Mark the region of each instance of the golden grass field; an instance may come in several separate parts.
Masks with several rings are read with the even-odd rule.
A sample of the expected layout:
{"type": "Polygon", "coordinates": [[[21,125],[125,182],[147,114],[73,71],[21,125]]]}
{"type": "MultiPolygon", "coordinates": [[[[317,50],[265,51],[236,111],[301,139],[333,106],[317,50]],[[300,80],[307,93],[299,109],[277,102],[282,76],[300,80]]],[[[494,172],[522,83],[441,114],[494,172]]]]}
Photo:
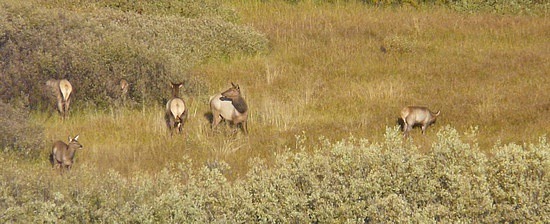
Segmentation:
{"type": "Polygon", "coordinates": [[[550,4],[537,0],[498,1],[296,0],[279,1],[205,0],[128,1],[124,0],[73,0],[27,1],[7,0],[0,2],[0,150],[0,223],[419,223],[542,223],[550,218],[550,146],[548,142],[550,106],[550,21],[547,17],[550,4]],[[224,125],[215,130],[210,130],[208,97],[230,88],[232,82],[239,84],[249,107],[248,136],[224,125]],[[426,106],[442,114],[424,136],[418,128],[405,140],[397,125],[401,108],[410,105],[426,106]],[[165,104],[171,97],[169,83],[186,81],[181,95],[187,103],[189,116],[182,135],[171,135],[165,124],[165,104]],[[52,169],[48,158],[53,142],[77,135],[84,148],[76,153],[74,164],[69,172],[52,169]],[[51,78],[68,78],[73,85],[70,119],[63,121],[53,110],[54,93],[43,85],[51,78]],[[128,97],[120,97],[121,89],[116,86],[121,77],[131,82],[128,97]]]}
{"type": "MultiPolygon", "coordinates": [[[[34,113],[32,119],[43,123],[47,142],[67,139],[67,134],[79,134],[84,150],[77,152],[76,169],[83,164],[96,167],[105,172],[112,169],[127,177],[136,172],[157,172],[170,163],[177,163],[188,157],[198,166],[215,164],[219,161],[226,161],[231,167],[230,179],[241,177],[247,171],[247,161],[255,157],[268,158],[296,144],[296,135],[307,136],[307,144],[316,144],[321,136],[331,140],[338,140],[352,136],[375,142],[383,139],[386,128],[396,126],[400,110],[406,105],[423,105],[442,113],[435,125],[429,128],[424,137],[417,128],[412,132],[410,142],[427,151],[440,129],[448,125],[462,132],[469,132],[477,127],[477,142],[488,154],[495,143],[530,142],[549,133],[550,97],[550,21],[547,16],[513,15],[501,15],[488,13],[461,13],[438,7],[422,8],[378,8],[355,3],[333,4],[262,2],[229,1],[240,16],[239,23],[250,26],[266,35],[270,42],[268,52],[258,55],[212,60],[193,69],[192,73],[210,85],[208,94],[197,96],[182,94],[190,108],[190,115],[182,136],[170,136],[163,119],[164,105],[133,110],[115,107],[108,112],[92,110],[72,110],[71,118],[62,124],[57,117],[49,117],[43,113],[34,113]],[[229,130],[211,131],[205,113],[209,112],[207,97],[230,87],[231,81],[239,84],[249,105],[249,136],[229,130]]],[[[44,147],[43,154],[45,159],[50,149],[44,147]]]]}

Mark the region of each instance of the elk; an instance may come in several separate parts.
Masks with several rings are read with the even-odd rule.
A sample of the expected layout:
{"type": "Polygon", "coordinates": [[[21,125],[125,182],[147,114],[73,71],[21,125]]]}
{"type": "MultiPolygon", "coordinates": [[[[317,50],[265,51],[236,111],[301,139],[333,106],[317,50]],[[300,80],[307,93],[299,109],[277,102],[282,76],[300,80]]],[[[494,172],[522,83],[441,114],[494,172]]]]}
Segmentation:
{"type": "Polygon", "coordinates": [[[65,168],[68,172],[70,170],[74,162],[74,158],[76,151],[82,149],[83,147],[78,141],[79,135],[76,135],[74,138],[68,137],[68,144],[61,141],[57,141],[52,145],[52,151],[50,155],[50,159],[52,163],[53,168],[60,168],[62,173],[65,168]]]}
{"type": "Polygon", "coordinates": [[[188,113],[188,109],[183,99],[179,97],[179,90],[183,85],[185,83],[172,83],[171,81],[172,95],[174,97],[167,102],[166,106],[165,117],[166,123],[172,135],[175,129],[177,133],[182,133],[183,126],[187,118],[188,113]]]}
{"type": "Polygon", "coordinates": [[[111,87],[114,93],[113,98],[117,98],[115,102],[117,106],[120,105],[126,105],[126,103],[130,86],[130,84],[126,79],[122,78],[114,82],[113,82],[111,87]]]}
{"type": "Polygon", "coordinates": [[[129,82],[125,79],[121,79],[120,78],[119,85],[121,92],[121,98],[124,99],[125,99],[127,94],[128,94],[129,86],[130,86],[129,82]]]}
{"type": "Polygon", "coordinates": [[[407,106],[401,110],[401,118],[404,122],[403,127],[404,137],[408,137],[409,132],[412,130],[413,126],[418,125],[422,125],[422,134],[425,134],[426,128],[436,122],[437,117],[440,115],[440,111],[434,113],[426,107],[416,106],[407,106]]]}
{"type": "Polygon", "coordinates": [[[73,92],[73,88],[71,84],[68,80],[64,79],[59,80],[51,79],[46,82],[47,86],[51,87],[53,92],[54,92],[57,102],[57,110],[61,115],[63,120],[64,120],[68,117],[69,113],[69,108],[71,100],[71,93],[73,92]]]}
{"type": "Polygon", "coordinates": [[[246,134],[248,134],[247,120],[248,118],[248,107],[244,99],[241,94],[240,87],[232,82],[231,83],[232,87],[221,93],[210,97],[210,105],[213,117],[212,124],[212,129],[216,128],[219,123],[223,120],[229,121],[233,123],[233,125],[240,125],[242,131],[246,134]]]}

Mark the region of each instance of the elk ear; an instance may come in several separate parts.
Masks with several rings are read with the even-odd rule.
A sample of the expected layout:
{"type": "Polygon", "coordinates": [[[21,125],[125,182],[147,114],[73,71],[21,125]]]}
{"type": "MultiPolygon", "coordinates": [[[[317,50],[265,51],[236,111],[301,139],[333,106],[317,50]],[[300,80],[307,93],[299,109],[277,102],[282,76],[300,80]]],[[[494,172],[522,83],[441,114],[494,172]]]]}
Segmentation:
{"type": "Polygon", "coordinates": [[[77,141],[79,136],[78,133],[74,138],[73,140],[77,141]]]}
{"type": "Polygon", "coordinates": [[[71,142],[72,140],[71,136],[69,134],[68,138],[68,142],[71,142]]]}
{"type": "Polygon", "coordinates": [[[234,88],[239,91],[240,91],[240,87],[239,84],[234,84],[232,81],[231,83],[233,87],[234,88]]]}

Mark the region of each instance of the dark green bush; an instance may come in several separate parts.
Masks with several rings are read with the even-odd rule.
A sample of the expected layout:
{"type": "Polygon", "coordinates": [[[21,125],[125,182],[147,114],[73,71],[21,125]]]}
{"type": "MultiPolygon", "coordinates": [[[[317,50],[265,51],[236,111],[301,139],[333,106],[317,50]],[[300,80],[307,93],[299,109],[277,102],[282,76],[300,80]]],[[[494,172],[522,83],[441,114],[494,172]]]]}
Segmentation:
{"type": "Polygon", "coordinates": [[[220,8],[214,3],[201,4],[202,0],[183,3],[174,9],[169,3],[144,2],[139,5],[151,7],[151,13],[137,14],[126,8],[135,6],[124,6],[115,2],[101,2],[91,1],[81,5],[66,0],[64,7],[77,9],[56,8],[51,1],[23,2],[9,1],[0,4],[0,51],[1,99],[6,102],[22,94],[27,94],[33,108],[39,102],[46,101],[41,90],[48,79],[66,78],[72,83],[75,90],[73,103],[77,106],[85,103],[102,107],[112,104],[117,98],[116,82],[124,77],[131,83],[129,98],[138,102],[161,102],[171,96],[168,86],[169,81],[187,80],[188,95],[194,95],[204,90],[206,84],[198,78],[190,76],[195,67],[211,58],[228,57],[239,54],[252,54],[263,51],[266,47],[267,41],[262,35],[249,28],[237,25],[228,21],[227,10],[220,8]],[[176,13],[162,14],[162,7],[171,10],[182,9],[188,3],[196,6],[185,10],[198,10],[195,16],[183,15],[176,13]]]}
{"type": "Polygon", "coordinates": [[[10,105],[4,103],[0,101],[0,148],[4,151],[12,151],[19,152],[25,155],[36,156],[44,148],[43,133],[43,128],[39,125],[33,123],[29,121],[29,115],[28,111],[18,108],[14,108],[10,105]]]}

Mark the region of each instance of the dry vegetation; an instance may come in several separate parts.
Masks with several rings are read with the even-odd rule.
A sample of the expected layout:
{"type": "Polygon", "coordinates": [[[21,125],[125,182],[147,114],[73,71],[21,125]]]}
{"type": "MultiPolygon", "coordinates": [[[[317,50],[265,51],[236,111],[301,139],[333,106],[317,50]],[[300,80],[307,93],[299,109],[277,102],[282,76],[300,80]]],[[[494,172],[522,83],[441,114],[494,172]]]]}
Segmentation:
{"type": "Polygon", "coordinates": [[[386,221],[447,222],[540,222],[550,219],[549,194],[550,147],[544,135],[548,134],[550,107],[550,23],[547,17],[547,4],[515,8],[524,14],[490,13],[470,7],[458,7],[471,13],[456,10],[458,6],[376,7],[354,2],[320,4],[313,1],[228,1],[221,5],[215,1],[144,1],[140,4],[121,1],[90,1],[81,5],[66,1],[42,1],[42,7],[15,1],[0,2],[1,99],[15,108],[2,103],[2,146],[5,152],[0,159],[0,214],[2,222],[231,222],[381,222],[386,221]],[[240,84],[249,106],[249,136],[226,128],[212,133],[207,117],[209,96],[230,86],[231,81],[240,84]],[[70,119],[63,123],[49,112],[33,109],[29,120],[22,116],[24,108],[44,104],[45,96],[31,92],[39,91],[44,80],[63,77],[75,80],[77,91],[70,119]],[[183,136],[170,136],[163,119],[164,104],[169,95],[169,81],[188,80],[183,96],[190,108],[183,136]],[[423,137],[417,129],[412,131],[410,140],[403,141],[396,127],[400,109],[408,105],[425,105],[443,114],[423,137]],[[62,176],[51,170],[47,158],[51,142],[79,133],[84,150],[77,152],[75,164],[70,174],[62,176]],[[123,76],[132,84],[128,104],[118,104],[111,84],[123,76]],[[15,149],[34,156],[10,153],[15,149]],[[10,133],[7,124],[17,128],[10,133]]]}

